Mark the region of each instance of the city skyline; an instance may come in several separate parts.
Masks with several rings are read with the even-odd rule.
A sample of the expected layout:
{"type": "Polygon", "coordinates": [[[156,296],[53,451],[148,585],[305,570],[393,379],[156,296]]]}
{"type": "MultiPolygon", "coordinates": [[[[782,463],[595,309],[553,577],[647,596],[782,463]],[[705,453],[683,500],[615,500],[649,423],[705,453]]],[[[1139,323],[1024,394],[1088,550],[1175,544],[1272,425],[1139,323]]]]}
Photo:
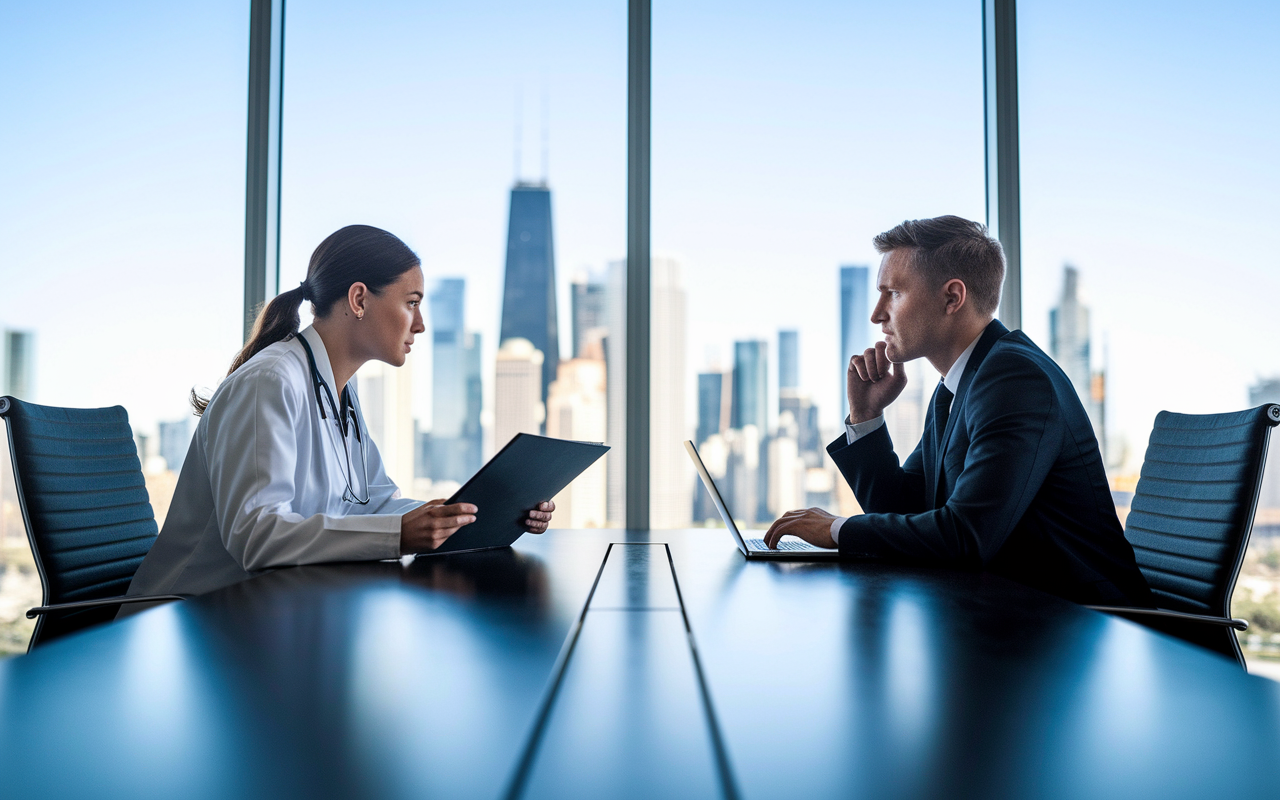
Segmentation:
{"type": "MultiPolygon", "coordinates": [[[[799,370],[827,425],[839,419],[841,368],[829,274],[833,264],[875,264],[869,237],[903,219],[947,212],[982,219],[981,31],[976,11],[941,3],[899,9],[816,3],[796,20],[762,8],[734,17],[732,36],[705,38],[715,7],[696,3],[654,11],[653,247],[683,263],[689,307],[688,359],[699,368],[707,348],[799,328],[807,339],[799,370]],[[922,100],[887,124],[869,125],[866,111],[891,101],[903,81],[920,88],[922,100]],[[844,37],[854,30],[913,31],[908,43],[872,36],[857,53],[838,55],[844,37]],[[788,56],[769,70],[752,60],[764,43],[788,56]],[[864,78],[886,62],[900,71],[901,82],[864,78]],[[957,76],[943,88],[926,81],[937,73],[957,76]]],[[[187,389],[216,386],[241,340],[245,40],[243,15],[231,8],[106,11],[84,4],[69,19],[38,8],[15,8],[0,59],[21,80],[0,86],[18,123],[0,131],[11,193],[0,199],[4,263],[17,265],[9,288],[29,302],[0,310],[4,325],[36,332],[36,400],[52,404],[126,405],[136,426],[157,440],[157,422],[184,415],[187,389]],[[53,281],[78,287],[77,325],[53,325],[62,303],[53,281]],[[153,86],[130,80],[140,69],[157,76],[153,86]],[[146,314],[118,314],[141,297],[146,314]],[[157,169],[154,152],[183,169],[157,169]]],[[[1085,24],[1103,5],[1026,8],[1018,14],[1023,174],[1023,319],[1028,335],[1048,350],[1048,310],[1057,302],[1064,259],[1095,275],[1092,311],[1108,333],[1107,426],[1140,456],[1155,410],[1219,411],[1248,403],[1248,387],[1280,367],[1252,328],[1225,348],[1195,285],[1251,286],[1234,316],[1265,326],[1277,273],[1275,256],[1249,237],[1221,237],[1272,217],[1274,160],[1250,157],[1273,149],[1278,104],[1258,101],[1276,64],[1264,37],[1277,23],[1273,4],[1232,4],[1211,18],[1182,9],[1161,16],[1156,37],[1141,10],[1123,8],[1105,30],[1085,24]],[[1218,363],[1220,379],[1198,382],[1181,365],[1218,363]],[[1134,62],[1163,64],[1156,72],[1128,69],[1134,62]]],[[[487,377],[498,343],[513,93],[542,84],[552,99],[548,129],[557,191],[557,259],[570,270],[607,264],[625,249],[625,9],[569,3],[537,11],[512,9],[504,26],[393,2],[359,18],[360,30],[384,35],[351,38],[346,16],[320,4],[291,8],[281,238],[282,287],[296,284],[316,243],[340,225],[366,221],[396,232],[422,255],[428,278],[467,275],[469,310],[487,377]],[[333,119],[333,102],[349,104],[354,113],[333,119]]],[[[482,414],[492,431],[492,381],[486,380],[482,414]]]]}

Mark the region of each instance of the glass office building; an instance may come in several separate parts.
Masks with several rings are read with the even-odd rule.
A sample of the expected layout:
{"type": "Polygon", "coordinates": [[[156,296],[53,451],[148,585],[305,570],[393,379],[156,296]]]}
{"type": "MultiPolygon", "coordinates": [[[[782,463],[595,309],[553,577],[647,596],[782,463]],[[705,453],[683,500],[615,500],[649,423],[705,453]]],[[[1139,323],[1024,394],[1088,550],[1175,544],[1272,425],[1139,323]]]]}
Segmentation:
{"type": "MultiPolygon", "coordinates": [[[[847,369],[852,357],[863,353],[872,343],[869,317],[872,305],[870,298],[872,274],[867,266],[842,266],[839,271],[840,323],[840,368],[847,369]]],[[[838,408],[843,412],[847,403],[842,388],[838,408]]]]}
{"type": "Polygon", "coordinates": [[[544,355],[542,400],[545,404],[548,387],[555,380],[560,350],[557,314],[557,294],[552,225],[551,191],[545,185],[520,183],[511,189],[500,338],[502,342],[514,338],[525,338],[544,355]]]}
{"type": "Polygon", "coordinates": [[[734,359],[732,384],[731,427],[740,429],[750,425],[754,426],[760,431],[766,430],[768,415],[768,343],[764,341],[740,341],[734,343],[734,359]]]}
{"type": "Polygon", "coordinates": [[[422,442],[426,450],[426,472],[417,476],[437,481],[463,482],[478,470],[482,462],[482,439],[481,418],[482,408],[480,334],[465,328],[465,278],[445,278],[428,294],[432,340],[432,409],[431,430],[422,442]]]}

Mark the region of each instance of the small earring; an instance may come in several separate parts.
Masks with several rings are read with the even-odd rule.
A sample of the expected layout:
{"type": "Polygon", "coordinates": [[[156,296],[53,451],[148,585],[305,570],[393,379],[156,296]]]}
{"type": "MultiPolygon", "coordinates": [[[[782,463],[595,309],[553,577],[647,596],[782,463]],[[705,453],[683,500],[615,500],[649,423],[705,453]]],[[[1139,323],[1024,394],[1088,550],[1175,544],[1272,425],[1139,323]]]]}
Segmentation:
{"type": "Polygon", "coordinates": [[[357,319],[362,321],[363,317],[363,311],[357,313],[357,319]]]}

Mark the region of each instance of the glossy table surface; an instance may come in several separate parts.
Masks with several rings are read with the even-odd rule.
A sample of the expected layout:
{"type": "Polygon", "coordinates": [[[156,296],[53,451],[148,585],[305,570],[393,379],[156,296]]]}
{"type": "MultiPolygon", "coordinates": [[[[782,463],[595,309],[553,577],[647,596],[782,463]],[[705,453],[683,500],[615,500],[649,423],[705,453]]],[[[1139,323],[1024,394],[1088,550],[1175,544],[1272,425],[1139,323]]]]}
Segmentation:
{"type": "Polygon", "coordinates": [[[514,549],[394,562],[281,569],[189,602],[166,605],[0,663],[0,797],[406,797],[1051,798],[1277,796],[1280,790],[1280,684],[1248,675],[1216,655],[992,576],[864,563],[814,564],[745,562],[723,531],[561,531],[522,538],[514,549]]]}

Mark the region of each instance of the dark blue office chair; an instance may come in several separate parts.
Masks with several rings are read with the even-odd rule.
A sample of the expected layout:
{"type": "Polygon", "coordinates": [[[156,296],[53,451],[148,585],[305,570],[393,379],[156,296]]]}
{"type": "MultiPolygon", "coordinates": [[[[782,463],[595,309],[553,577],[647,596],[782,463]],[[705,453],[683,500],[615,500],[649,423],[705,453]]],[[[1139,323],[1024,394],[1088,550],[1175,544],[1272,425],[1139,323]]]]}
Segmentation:
{"type": "Polygon", "coordinates": [[[1162,412],[1157,416],[1125,527],[1126,536],[1159,607],[1155,609],[1092,606],[1100,610],[1119,615],[1209,649],[1245,664],[1235,631],[1247,630],[1248,621],[1230,618],[1230,601],[1249,539],[1261,485],[1270,429],[1280,423],[1280,405],[1268,404],[1250,410],[1214,415],[1191,415],[1162,412]]]}
{"type": "Polygon", "coordinates": [[[123,598],[133,576],[157,537],[157,527],[146,489],[133,435],[125,408],[73,409],[42,406],[0,396],[0,416],[7,420],[8,439],[20,508],[42,584],[43,604],[26,612],[28,618],[39,618],[28,649],[83,628],[113,619],[121,603],[182,599],[175,595],[123,598]]]}

